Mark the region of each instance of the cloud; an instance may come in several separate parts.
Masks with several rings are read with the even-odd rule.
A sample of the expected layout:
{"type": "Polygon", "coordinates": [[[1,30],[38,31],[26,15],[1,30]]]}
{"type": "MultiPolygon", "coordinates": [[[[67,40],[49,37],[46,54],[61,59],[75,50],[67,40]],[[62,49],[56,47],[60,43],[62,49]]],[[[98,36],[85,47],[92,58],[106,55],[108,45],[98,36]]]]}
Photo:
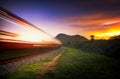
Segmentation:
{"type": "Polygon", "coordinates": [[[77,31],[79,30],[81,31],[82,29],[82,34],[88,34],[92,33],[90,34],[97,33],[102,33],[100,34],[104,33],[109,32],[112,30],[116,31],[120,31],[119,29],[120,29],[119,25],[120,27],[120,16],[116,15],[115,16],[109,13],[104,13],[100,12],[102,13],[88,14],[82,15],[70,17],[64,18],[63,20],[67,22],[68,26],[73,28],[77,30],[77,31]]]}

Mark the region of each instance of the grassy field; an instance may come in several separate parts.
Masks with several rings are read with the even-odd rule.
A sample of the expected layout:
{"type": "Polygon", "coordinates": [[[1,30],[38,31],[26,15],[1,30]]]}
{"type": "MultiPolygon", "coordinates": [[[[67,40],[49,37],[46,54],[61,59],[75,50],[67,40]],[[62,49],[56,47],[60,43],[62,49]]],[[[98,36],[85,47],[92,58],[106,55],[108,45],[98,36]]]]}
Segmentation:
{"type": "MultiPolygon", "coordinates": [[[[88,53],[82,52],[83,51],[77,49],[64,47],[65,50],[62,55],[57,61],[55,68],[51,70],[48,70],[42,77],[42,79],[120,79],[120,75],[119,66],[120,65],[118,61],[112,59],[102,55],[92,53],[88,53]]],[[[17,69],[17,71],[13,73],[9,74],[6,75],[6,79],[36,79],[37,77],[40,73],[45,67],[45,64],[43,63],[46,63],[50,61],[56,56],[60,53],[55,53],[55,54],[46,58],[31,64],[25,65],[17,69]]]]}
{"type": "Polygon", "coordinates": [[[119,73],[120,75],[119,66],[119,62],[116,61],[105,56],[97,54],[91,53],[86,53],[76,49],[72,48],[64,48],[66,49],[65,51],[58,61],[55,69],[51,71],[48,71],[45,75],[44,73],[43,79],[120,79],[119,73]]]}
{"type": "Polygon", "coordinates": [[[36,78],[45,67],[45,64],[43,63],[46,63],[52,60],[55,56],[59,54],[59,52],[57,51],[52,55],[50,55],[50,56],[40,60],[41,61],[37,61],[33,63],[25,65],[22,66],[17,69],[16,72],[4,74],[5,75],[0,75],[0,79],[36,79],[36,78]]]}

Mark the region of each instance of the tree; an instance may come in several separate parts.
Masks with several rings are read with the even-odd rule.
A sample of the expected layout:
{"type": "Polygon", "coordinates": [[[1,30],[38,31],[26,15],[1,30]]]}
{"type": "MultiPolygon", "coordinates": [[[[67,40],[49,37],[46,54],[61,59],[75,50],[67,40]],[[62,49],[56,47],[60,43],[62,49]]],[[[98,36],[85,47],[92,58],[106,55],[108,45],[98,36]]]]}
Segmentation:
{"type": "Polygon", "coordinates": [[[92,35],[90,37],[92,42],[94,42],[94,37],[96,36],[92,35]]]}

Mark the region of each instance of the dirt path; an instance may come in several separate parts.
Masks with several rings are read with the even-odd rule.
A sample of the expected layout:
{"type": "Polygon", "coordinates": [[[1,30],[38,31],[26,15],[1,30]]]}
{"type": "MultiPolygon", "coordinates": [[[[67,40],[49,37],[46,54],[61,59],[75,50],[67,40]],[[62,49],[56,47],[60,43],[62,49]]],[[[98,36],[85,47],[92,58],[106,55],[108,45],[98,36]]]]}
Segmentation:
{"type": "Polygon", "coordinates": [[[62,52],[53,58],[50,62],[46,63],[43,64],[45,64],[45,68],[42,70],[40,74],[37,78],[38,79],[43,79],[41,77],[49,70],[53,69],[55,66],[58,59],[62,54],[65,50],[62,51],[62,52]]]}

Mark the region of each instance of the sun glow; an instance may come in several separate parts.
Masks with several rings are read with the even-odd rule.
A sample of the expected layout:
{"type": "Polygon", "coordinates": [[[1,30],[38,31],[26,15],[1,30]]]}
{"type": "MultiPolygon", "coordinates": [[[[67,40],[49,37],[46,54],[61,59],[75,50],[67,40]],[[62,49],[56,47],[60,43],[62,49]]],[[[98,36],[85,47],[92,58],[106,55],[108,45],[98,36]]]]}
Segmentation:
{"type": "Polygon", "coordinates": [[[120,35],[120,31],[116,31],[112,32],[102,33],[96,33],[94,34],[97,40],[98,39],[106,39],[106,40],[113,36],[115,36],[120,35]]]}
{"type": "Polygon", "coordinates": [[[120,35],[120,21],[114,21],[112,22],[108,22],[103,24],[107,26],[101,26],[99,27],[103,28],[98,30],[92,31],[89,33],[95,35],[96,39],[109,39],[111,37],[115,36],[120,35]]]}

